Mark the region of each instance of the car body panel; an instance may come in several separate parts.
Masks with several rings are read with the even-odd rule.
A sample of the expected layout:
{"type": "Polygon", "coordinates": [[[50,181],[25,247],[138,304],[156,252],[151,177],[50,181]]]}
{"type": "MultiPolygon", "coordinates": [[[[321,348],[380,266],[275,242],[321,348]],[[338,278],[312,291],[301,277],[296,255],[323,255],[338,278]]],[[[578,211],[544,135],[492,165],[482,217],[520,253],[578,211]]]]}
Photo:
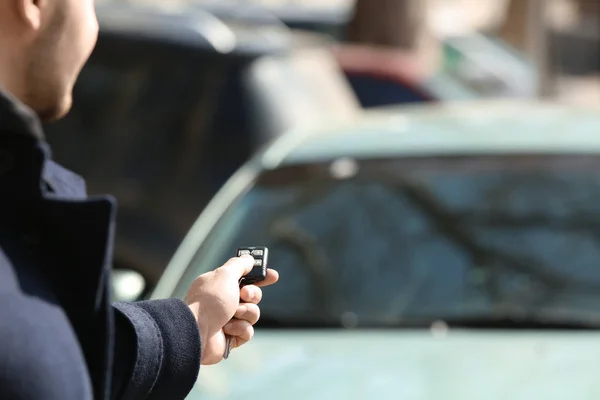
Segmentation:
{"type": "Polygon", "coordinates": [[[478,400],[562,400],[566,399],[593,400],[600,398],[600,383],[593,373],[600,358],[600,333],[588,333],[516,331],[420,330],[350,331],[341,330],[281,331],[260,330],[251,343],[233,352],[228,360],[214,366],[202,367],[197,385],[189,396],[188,400],[230,400],[259,398],[265,400],[335,399],[478,400]]]}
{"type": "Polygon", "coordinates": [[[443,67],[440,72],[441,76],[447,79],[436,79],[433,86],[440,94],[444,93],[444,81],[452,82],[454,79],[458,85],[463,85],[465,91],[470,91],[474,97],[489,98],[531,98],[537,96],[538,72],[535,65],[522,54],[508,44],[497,38],[485,34],[473,33],[466,36],[448,37],[443,42],[443,67]]]}
{"type": "Polygon", "coordinates": [[[100,28],[100,35],[120,35],[147,41],[154,41],[193,48],[217,54],[228,54],[233,53],[238,56],[255,57],[267,54],[283,53],[289,50],[291,43],[288,28],[271,24],[264,26],[240,26],[221,19],[206,10],[179,3],[149,3],[145,4],[102,1],[95,6],[100,28]]]}
{"type": "Polygon", "coordinates": [[[287,165],[330,160],[340,157],[372,158],[394,156],[449,154],[548,152],[583,152],[600,150],[600,111],[594,108],[579,107],[533,101],[502,100],[496,101],[462,102],[435,105],[395,107],[374,110],[348,123],[334,124],[329,126],[300,129],[282,138],[266,151],[262,158],[265,167],[272,168],[281,164],[287,165]]]}
{"type": "Polygon", "coordinates": [[[354,6],[354,1],[350,0],[306,1],[297,2],[247,1],[241,6],[239,2],[235,1],[211,0],[200,0],[195,3],[208,10],[216,15],[225,17],[232,15],[239,15],[242,11],[250,19],[259,23],[268,22],[268,16],[272,16],[290,25],[309,24],[345,25],[351,17],[354,6]]]}

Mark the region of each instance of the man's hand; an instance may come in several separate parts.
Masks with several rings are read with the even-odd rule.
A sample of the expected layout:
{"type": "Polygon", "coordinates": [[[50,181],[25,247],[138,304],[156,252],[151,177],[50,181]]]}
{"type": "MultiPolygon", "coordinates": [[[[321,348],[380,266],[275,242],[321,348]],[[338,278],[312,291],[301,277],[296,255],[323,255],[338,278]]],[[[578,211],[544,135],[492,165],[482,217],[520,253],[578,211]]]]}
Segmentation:
{"type": "Polygon", "coordinates": [[[276,271],[268,269],[266,279],[254,285],[244,286],[240,291],[239,284],[240,278],[250,272],[254,264],[253,256],[245,255],[241,257],[231,258],[227,263],[213,271],[202,274],[194,280],[185,298],[186,302],[195,316],[199,326],[202,345],[202,354],[201,365],[207,365],[216,364],[222,360],[225,351],[226,335],[231,336],[231,349],[239,347],[249,341],[254,333],[253,325],[258,321],[260,314],[258,304],[262,298],[262,291],[259,286],[266,286],[277,282],[279,277],[276,271]]]}

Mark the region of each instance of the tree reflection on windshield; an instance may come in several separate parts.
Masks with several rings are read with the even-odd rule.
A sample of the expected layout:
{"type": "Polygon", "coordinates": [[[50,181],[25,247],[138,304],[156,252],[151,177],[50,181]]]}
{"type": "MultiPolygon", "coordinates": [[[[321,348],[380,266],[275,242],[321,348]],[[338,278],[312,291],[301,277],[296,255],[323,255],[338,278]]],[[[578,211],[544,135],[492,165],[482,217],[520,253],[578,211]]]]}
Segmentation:
{"type": "Polygon", "coordinates": [[[600,207],[595,200],[600,198],[600,164],[594,159],[593,168],[557,167],[556,159],[518,168],[508,168],[506,159],[492,168],[466,168],[449,163],[445,168],[413,168],[402,174],[393,168],[364,168],[350,180],[335,180],[326,174],[313,172],[311,179],[290,180],[286,183],[259,184],[242,199],[246,211],[228,239],[231,247],[256,243],[270,247],[272,264],[282,273],[280,283],[269,288],[261,306],[263,315],[271,319],[337,321],[346,313],[351,313],[360,325],[397,325],[413,319],[434,319],[440,316],[482,315],[517,310],[533,313],[551,310],[596,313],[600,308],[600,235],[600,207]]]}
{"type": "MultiPolygon", "coordinates": [[[[527,241],[535,229],[536,225],[522,225],[520,230],[509,232],[509,227],[503,224],[495,208],[503,209],[495,206],[499,197],[506,193],[500,191],[487,203],[491,206],[484,215],[478,226],[474,227],[468,222],[468,218],[478,215],[476,210],[471,210],[466,219],[447,209],[442,201],[435,196],[423,185],[405,182],[397,188],[432,220],[438,232],[443,234],[458,246],[466,250],[471,255],[474,266],[488,265],[487,268],[510,269],[517,273],[524,274],[532,283],[537,284],[539,293],[528,293],[542,297],[542,306],[550,299],[546,296],[555,295],[560,291],[576,287],[580,290],[599,290],[600,283],[595,281],[589,282],[583,276],[569,276],[564,266],[553,270],[551,260],[544,260],[543,253],[538,247],[533,253],[528,252],[527,241]],[[497,221],[495,230],[485,225],[485,215],[497,221]],[[512,232],[512,242],[508,237],[512,232]],[[499,233],[507,237],[498,236],[499,233]],[[502,228],[504,232],[498,232],[502,228]]],[[[529,192],[530,196],[521,197],[520,186],[516,185],[503,185],[512,197],[503,203],[509,207],[524,206],[519,197],[528,204],[531,211],[545,203],[535,196],[548,194],[550,201],[558,201],[556,207],[561,201],[550,193],[545,193],[543,186],[531,192],[531,187],[527,185],[521,187],[529,192]]],[[[501,301],[502,297],[498,292],[500,285],[495,284],[490,280],[490,295],[501,301]]],[[[562,188],[558,182],[549,181],[547,187],[562,188]]],[[[570,249],[576,244],[572,243],[565,248],[570,249]]],[[[551,254],[553,249],[549,248],[546,252],[551,254]]],[[[546,246],[551,239],[547,238],[546,246]]]]}

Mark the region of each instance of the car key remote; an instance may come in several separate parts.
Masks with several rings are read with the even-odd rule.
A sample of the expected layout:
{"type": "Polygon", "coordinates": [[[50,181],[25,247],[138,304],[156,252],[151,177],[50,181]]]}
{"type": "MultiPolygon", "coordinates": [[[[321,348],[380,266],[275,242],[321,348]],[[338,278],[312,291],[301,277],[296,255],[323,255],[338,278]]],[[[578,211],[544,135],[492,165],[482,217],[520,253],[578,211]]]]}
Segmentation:
{"type": "MultiPolygon", "coordinates": [[[[237,249],[236,256],[240,257],[244,255],[251,255],[255,261],[254,266],[249,273],[241,278],[239,283],[241,287],[259,282],[266,279],[268,256],[268,248],[256,246],[250,247],[242,247],[237,249]]],[[[226,345],[223,358],[227,360],[231,349],[231,337],[226,335],[226,345]]]]}
{"type": "Polygon", "coordinates": [[[240,257],[244,255],[251,255],[255,261],[253,269],[240,280],[240,285],[243,286],[256,283],[264,280],[266,276],[268,257],[268,248],[264,247],[243,247],[237,249],[237,257],[240,257]]]}

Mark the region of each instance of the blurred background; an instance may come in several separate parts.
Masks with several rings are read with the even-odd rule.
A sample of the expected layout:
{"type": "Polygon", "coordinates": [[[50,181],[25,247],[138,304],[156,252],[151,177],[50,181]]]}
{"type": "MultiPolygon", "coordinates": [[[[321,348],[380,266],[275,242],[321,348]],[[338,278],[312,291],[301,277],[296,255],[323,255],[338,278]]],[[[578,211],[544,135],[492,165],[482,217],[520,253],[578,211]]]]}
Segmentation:
{"type": "Polygon", "coordinates": [[[114,286],[118,299],[181,296],[195,275],[219,266],[240,246],[269,245],[272,263],[282,272],[282,282],[266,291],[262,325],[265,339],[243,349],[225,365],[207,369],[201,375],[196,398],[247,398],[248,390],[264,399],[254,379],[243,362],[262,353],[264,381],[276,364],[295,377],[294,383],[279,381],[268,398],[400,398],[389,387],[401,380],[409,399],[585,399],[600,398],[600,385],[590,377],[569,378],[567,366],[589,363],[588,354],[600,353],[598,337],[574,344],[569,336],[553,348],[543,336],[458,337],[452,348],[429,341],[453,326],[492,329],[573,330],[600,327],[600,254],[594,243],[600,228],[600,210],[593,194],[600,186],[600,22],[600,1],[590,0],[96,0],[101,38],[76,87],[74,108],[66,119],[46,127],[56,160],[86,177],[89,194],[112,193],[119,203],[114,286]],[[380,337],[326,336],[360,328],[412,327],[428,332],[426,336],[380,337]],[[326,383],[307,374],[318,364],[341,372],[326,383]],[[357,364],[368,364],[385,371],[359,374],[357,364]],[[454,363],[468,353],[460,366],[478,379],[466,380],[454,363]],[[509,368],[508,355],[521,361],[520,368],[509,368]],[[345,355],[359,346],[362,360],[345,355]]]}

